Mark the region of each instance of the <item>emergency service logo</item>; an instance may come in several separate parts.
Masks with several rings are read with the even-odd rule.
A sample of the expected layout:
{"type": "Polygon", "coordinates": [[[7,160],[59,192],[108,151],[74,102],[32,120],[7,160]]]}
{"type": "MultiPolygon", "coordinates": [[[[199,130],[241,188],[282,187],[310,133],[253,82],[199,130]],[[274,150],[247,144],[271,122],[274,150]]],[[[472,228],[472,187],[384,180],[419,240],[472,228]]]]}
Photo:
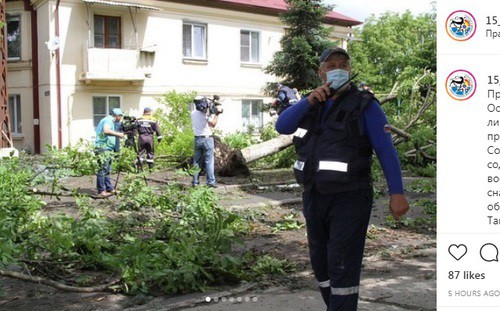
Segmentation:
{"type": "Polygon", "coordinates": [[[446,90],[449,96],[456,100],[467,100],[473,96],[476,90],[476,80],[474,76],[469,71],[463,70],[456,70],[449,74],[446,80],[446,90]]]}
{"type": "Polygon", "coordinates": [[[453,40],[460,41],[465,41],[471,38],[475,34],[476,30],[476,21],[474,17],[470,12],[459,10],[455,11],[449,15],[446,21],[446,29],[447,33],[453,40]]]}

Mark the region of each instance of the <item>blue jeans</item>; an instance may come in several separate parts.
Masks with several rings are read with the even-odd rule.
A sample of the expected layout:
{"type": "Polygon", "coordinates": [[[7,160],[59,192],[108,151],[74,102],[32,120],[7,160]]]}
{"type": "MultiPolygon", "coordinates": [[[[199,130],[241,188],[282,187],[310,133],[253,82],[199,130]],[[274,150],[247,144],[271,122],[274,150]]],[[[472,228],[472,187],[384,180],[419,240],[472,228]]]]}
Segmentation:
{"type": "MultiPolygon", "coordinates": [[[[213,137],[195,137],[194,144],[194,159],[193,164],[195,168],[200,168],[204,167],[206,172],[207,184],[211,185],[215,185],[216,181],[214,171],[214,141],[213,137]]],[[[199,184],[199,173],[194,174],[192,184],[195,185],[199,184]]]]}
{"type": "Polygon", "coordinates": [[[112,184],[111,183],[110,175],[111,169],[111,158],[109,157],[99,163],[101,167],[100,168],[97,175],[97,190],[100,194],[103,190],[110,191],[114,190],[114,188],[112,184]]]}

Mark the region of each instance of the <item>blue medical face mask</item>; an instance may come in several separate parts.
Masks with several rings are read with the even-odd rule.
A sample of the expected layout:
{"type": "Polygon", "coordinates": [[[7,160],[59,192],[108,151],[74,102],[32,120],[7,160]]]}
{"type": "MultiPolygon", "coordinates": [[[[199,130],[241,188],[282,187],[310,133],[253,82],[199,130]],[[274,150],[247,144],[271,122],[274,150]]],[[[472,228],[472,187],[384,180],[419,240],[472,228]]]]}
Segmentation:
{"type": "Polygon", "coordinates": [[[333,69],[335,70],[330,70],[326,72],[327,82],[332,82],[330,86],[332,88],[336,89],[340,87],[343,84],[348,81],[350,72],[342,69],[333,69]]]}

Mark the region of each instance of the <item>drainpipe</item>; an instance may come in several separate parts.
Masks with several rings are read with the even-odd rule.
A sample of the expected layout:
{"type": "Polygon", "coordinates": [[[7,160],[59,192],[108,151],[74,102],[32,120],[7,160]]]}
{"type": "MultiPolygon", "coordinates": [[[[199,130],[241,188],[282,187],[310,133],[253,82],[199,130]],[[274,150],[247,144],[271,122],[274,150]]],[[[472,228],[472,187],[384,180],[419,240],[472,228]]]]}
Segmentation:
{"type": "MultiPolygon", "coordinates": [[[[56,70],[56,78],[57,100],[57,116],[58,138],[58,148],[61,149],[62,147],[62,115],[61,92],[61,81],[60,58],[60,47],[55,50],[56,70]]],[[[60,35],[59,30],[59,13],[58,9],[59,9],[60,0],[56,0],[56,6],[54,14],[55,14],[55,36],[59,38],[60,35]]]]}
{"type": "Polygon", "coordinates": [[[31,22],[31,40],[32,62],[32,92],[33,102],[32,106],[33,110],[34,139],[34,153],[38,155],[41,151],[40,132],[40,115],[39,84],[39,73],[38,50],[38,33],[37,16],[37,12],[31,4],[29,0],[24,0],[24,9],[30,12],[31,22]]]}

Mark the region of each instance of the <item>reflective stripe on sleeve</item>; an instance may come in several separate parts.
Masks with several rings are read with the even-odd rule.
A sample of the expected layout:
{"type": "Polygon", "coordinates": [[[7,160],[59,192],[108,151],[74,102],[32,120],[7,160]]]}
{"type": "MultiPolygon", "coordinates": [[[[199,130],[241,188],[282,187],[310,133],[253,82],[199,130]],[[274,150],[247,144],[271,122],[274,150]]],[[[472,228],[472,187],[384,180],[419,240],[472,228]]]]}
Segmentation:
{"type": "Polygon", "coordinates": [[[294,167],[293,165],[294,169],[296,169],[302,171],[303,171],[304,166],[305,162],[301,161],[298,161],[298,160],[294,163],[294,167]]]}
{"type": "Polygon", "coordinates": [[[320,282],[318,280],[318,284],[320,288],[325,288],[330,287],[330,281],[329,280],[320,282]]]}
{"type": "Polygon", "coordinates": [[[359,292],[359,286],[355,286],[353,287],[341,288],[337,288],[331,287],[331,294],[334,295],[342,295],[340,296],[356,294],[359,292]]]}
{"type": "Polygon", "coordinates": [[[347,172],[348,168],[348,163],[335,161],[320,161],[319,164],[319,170],[329,170],[334,171],[347,172]]]}

